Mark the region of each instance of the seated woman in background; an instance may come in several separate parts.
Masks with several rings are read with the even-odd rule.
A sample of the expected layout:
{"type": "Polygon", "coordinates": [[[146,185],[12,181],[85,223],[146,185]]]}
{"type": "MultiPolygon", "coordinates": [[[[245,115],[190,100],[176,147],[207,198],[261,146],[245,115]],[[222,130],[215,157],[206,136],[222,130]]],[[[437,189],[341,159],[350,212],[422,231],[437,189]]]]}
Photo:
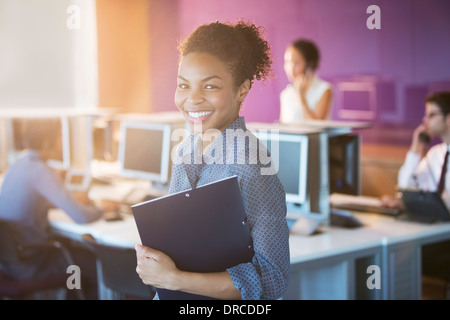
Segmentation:
{"type": "Polygon", "coordinates": [[[284,67],[286,75],[290,82],[280,95],[280,122],[285,123],[311,119],[316,120],[325,120],[330,118],[332,99],[332,89],[331,84],[319,78],[315,73],[318,67],[320,58],[319,48],[312,42],[304,39],[300,39],[288,46],[285,52],[284,61],[284,67]]]}
{"type": "MultiPolygon", "coordinates": [[[[56,141],[56,133],[59,128],[59,119],[22,119],[21,134],[25,148],[20,154],[16,162],[9,167],[5,174],[0,193],[0,219],[8,222],[22,244],[27,245],[42,243],[50,238],[49,229],[48,212],[50,208],[55,207],[62,209],[77,223],[89,223],[101,217],[103,210],[91,205],[86,193],[71,194],[64,188],[64,183],[59,174],[47,165],[46,159],[52,150],[56,141]]],[[[43,276],[55,273],[66,273],[67,265],[66,266],[58,252],[44,252],[39,251],[23,263],[2,263],[0,267],[7,276],[17,279],[24,279],[43,276]]]]}

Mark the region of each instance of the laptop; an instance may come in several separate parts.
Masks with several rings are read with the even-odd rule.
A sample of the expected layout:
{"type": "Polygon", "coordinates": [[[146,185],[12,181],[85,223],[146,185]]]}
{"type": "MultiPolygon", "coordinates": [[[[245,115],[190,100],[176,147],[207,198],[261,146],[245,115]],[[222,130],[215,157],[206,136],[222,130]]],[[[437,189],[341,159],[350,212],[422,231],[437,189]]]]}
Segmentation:
{"type": "Polygon", "coordinates": [[[429,224],[442,221],[450,221],[450,213],[438,192],[433,192],[415,189],[404,189],[398,188],[398,198],[403,202],[405,209],[405,213],[400,216],[399,219],[429,224]]]}

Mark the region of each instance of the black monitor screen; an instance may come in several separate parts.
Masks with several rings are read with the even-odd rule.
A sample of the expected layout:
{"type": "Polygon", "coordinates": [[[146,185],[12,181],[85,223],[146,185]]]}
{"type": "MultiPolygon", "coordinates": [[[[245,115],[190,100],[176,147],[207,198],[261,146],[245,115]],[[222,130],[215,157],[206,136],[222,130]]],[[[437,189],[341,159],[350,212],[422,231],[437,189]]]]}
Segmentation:
{"type": "Polygon", "coordinates": [[[357,135],[350,134],[346,135],[342,135],[331,137],[329,139],[329,165],[330,187],[330,193],[340,193],[358,195],[359,193],[359,143],[357,135]]]}

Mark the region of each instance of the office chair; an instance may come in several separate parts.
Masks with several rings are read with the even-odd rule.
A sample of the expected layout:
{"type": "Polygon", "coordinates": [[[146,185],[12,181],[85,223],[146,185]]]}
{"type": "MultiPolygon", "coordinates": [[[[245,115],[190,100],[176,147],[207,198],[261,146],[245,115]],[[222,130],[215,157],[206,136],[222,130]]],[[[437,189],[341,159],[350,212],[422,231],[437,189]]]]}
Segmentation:
{"type": "MultiPolygon", "coordinates": [[[[104,286],[118,294],[112,298],[131,299],[153,299],[156,292],[155,288],[149,285],[145,285],[139,277],[136,271],[136,254],[134,249],[115,246],[100,243],[90,234],[83,234],[82,237],[88,247],[90,247],[93,253],[97,256],[99,264],[98,281],[102,281],[104,286]]],[[[99,289],[103,285],[99,283],[99,289]]],[[[100,298],[103,295],[99,294],[100,298]]]]}
{"type": "MultiPolygon", "coordinates": [[[[55,274],[40,278],[22,279],[14,279],[5,275],[0,268],[0,298],[15,299],[29,299],[39,293],[50,290],[63,289],[67,289],[66,281],[69,275],[65,273],[55,274]]],[[[41,243],[30,245],[22,245],[16,239],[15,235],[8,222],[0,220],[0,262],[11,262],[20,263],[24,261],[24,257],[32,250],[59,250],[69,266],[74,264],[68,251],[58,241],[48,241],[41,243]]],[[[80,289],[75,291],[78,299],[83,300],[84,296],[80,289]]]]}

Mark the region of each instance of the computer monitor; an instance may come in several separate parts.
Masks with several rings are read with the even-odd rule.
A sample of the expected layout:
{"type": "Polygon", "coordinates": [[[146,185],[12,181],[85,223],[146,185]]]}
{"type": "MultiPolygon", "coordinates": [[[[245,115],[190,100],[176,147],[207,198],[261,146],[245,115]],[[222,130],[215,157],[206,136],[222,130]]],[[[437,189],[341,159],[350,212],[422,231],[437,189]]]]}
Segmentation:
{"type": "Polygon", "coordinates": [[[266,145],[271,153],[272,159],[278,167],[278,176],[285,189],[286,193],[287,220],[290,228],[294,228],[297,232],[308,235],[314,232],[320,224],[328,225],[330,213],[329,196],[328,153],[328,137],[327,132],[310,130],[297,130],[304,133],[294,133],[288,128],[281,125],[275,126],[267,133],[266,129],[261,130],[264,126],[253,125],[252,130],[261,142],[266,145]]]}
{"type": "Polygon", "coordinates": [[[330,187],[330,193],[339,193],[355,195],[360,195],[360,175],[359,136],[356,134],[343,134],[345,135],[340,135],[329,137],[329,165],[330,187]]]}
{"type": "Polygon", "coordinates": [[[119,166],[119,174],[124,177],[151,181],[154,186],[167,184],[169,180],[170,171],[171,137],[172,128],[170,124],[134,121],[130,122],[124,122],[120,123],[120,132],[118,158],[119,166]]]}
{"type": "Polygon", "coordinates": [[[7,121],[7,132],[9,149],[8,162],[10,165],[15,162],[20,152],[26,147],[24,143],[24,134],[25,126],[27,126],[27,130],[32,130],[36,131],[35,137],[42,141],[54,141],[54,144],[50,150],[47,160],[48,165],[52,168],[66,170],[70,168],[71,159],[70,156],[70,136],[69,121],[68,117],[63,116],[61,117],[39,118],[9,118],[7,121]],[[55,130],[42,130],[42,128],[50,128],[56,126],[55,130]]]}
{"type": "Polygon", "coordinates": [[[264,144],[269,151],[277,173],[277,175],[284,187],[286,194],[286,202],[299,205],[305,204],[306,199],[307,178],[308,156],[308,140],[307,136],[279,133],[273,133],[265,131],[260,131],[255,134],[260,141],[264,144]]]}

